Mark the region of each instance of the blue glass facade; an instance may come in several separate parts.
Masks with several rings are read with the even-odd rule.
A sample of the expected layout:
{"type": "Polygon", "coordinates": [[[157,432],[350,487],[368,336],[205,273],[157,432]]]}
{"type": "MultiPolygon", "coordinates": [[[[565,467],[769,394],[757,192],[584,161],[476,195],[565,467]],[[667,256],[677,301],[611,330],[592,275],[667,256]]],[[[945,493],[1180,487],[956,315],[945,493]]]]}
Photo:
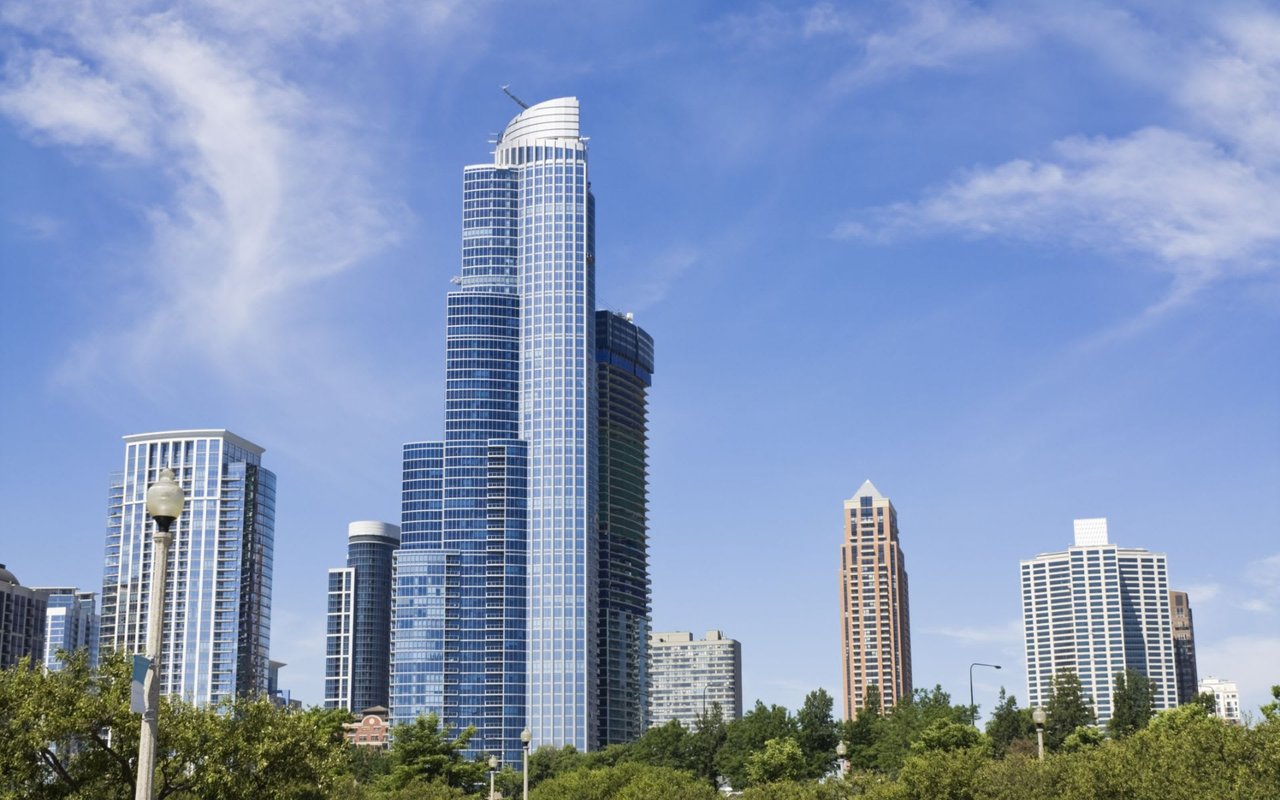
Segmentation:
{"type": "Polygon", "coordinates": [[[406,445],[402,537],[394,578],[391,708],[393,722],[405,722],[422,712],[439,711],[447,724],[477,727],[473,750],[497,752],[510,764],[520,760],[520,731],[529,726],[534,746],[571,744],[584,751],[598,744],[599,632],[598,426],[594,292],[594,203],[589,189],[586,142],[579,135],[577,99],[562,97],[526,109],[506,126],[492,164],[464,168],[461,273],[448,297],[444,442],[406,445]]]}
{"type": "Polygon", "coordinates": [[[594,204],[589,187],[586,142],[580,137],[578,100],[566,97],[529,107],[509,123],[498,145],[495,160],[518,174],[518,271],[522,311],[520,323],[520,437],[528,443],[528,718],[534,746],[549,745],[589,749],[597,742],[597,640],[598,574],[597,389],[595,377],[594,204]]]}
{"type": "Polygon", "coordinates": [[[457,289],[447,296],[445,434],[444,442],[406,446],[402,552],[397,560],[391,714],[393,722],[407,722],[419,713],[436,711],[451,725],[476,727],[472,750],[501,753],[508,762],[518,758],[525,703],[524,677],[526,444],[519,440],[519,340],[520,303],[517,284],[517,177],[512,170],[480,165],[464,169],[462,267],[457,289]],[[425,447],[438,454],[437,473],[428,481],[414,473],[425,447]]]}
{"type": "Polygon", "coordinates": [[[139,653],[145,650],[148,602],[152,586],[152,526],[145,515],[145,492],[163,467],[172,468],[187,495],[183,515],[174,523],[164,602],[164,633],[161,650],[161,691],[200,705],[233,695],[266,692],[274,541],[275,475],[260,466],[262,448],[224,430],[193,430],[126,436],[124,471],[112,477],[109,502],[100,634],[101,648],[139,653]]]}
{"type": "Polygon", "coordinates": [[[87,649],[90,666],[96,665],[98,654],[98,619],[95,593],[82,591],[69,587],[39,588],[35,590],[47,599],[45,638],[43,659],[46,670],[57,671],[62,668],[62,661],[58,655],[59,651],[72,652],[87,649]]]}
{"type": "Polygon", "coordinates": [[[360,521],[349,524],[347,568],[330,570],[326,641],[326,681],[325,706],[358,712],[376,706],[387,707],[389,702],[390,642],[393,556],[400,543],[399,526],[375,521],[360,521]]]}
{"type": "Polygon", "coordinates": [[[654,367],[652,338],[627,316],[600,310],[596,316],[596,351],[599,419],[599,600],[597,640],[598,651],[599,747],[632,741],[642,735],[647,726],[650,589],[648,563],[647,510],[647,394],[654,367]]]}

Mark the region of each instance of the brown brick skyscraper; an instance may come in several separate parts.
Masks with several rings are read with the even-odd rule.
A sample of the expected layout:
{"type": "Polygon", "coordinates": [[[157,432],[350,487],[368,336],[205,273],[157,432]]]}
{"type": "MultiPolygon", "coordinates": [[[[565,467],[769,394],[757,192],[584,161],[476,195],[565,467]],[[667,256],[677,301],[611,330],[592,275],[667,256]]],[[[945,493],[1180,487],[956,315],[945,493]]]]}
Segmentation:
{"type": "Polygon", "coordinates": [[[842,665],[845,718],[852,719],[864,703],[868,686],[879,686],[882,709],[887,710],[912,692],[908,582],[904,556],[899,545],[896,510],[868,479],[854,496],[844,503],[845,538],[841,550],[841,609],[842,665]]]}

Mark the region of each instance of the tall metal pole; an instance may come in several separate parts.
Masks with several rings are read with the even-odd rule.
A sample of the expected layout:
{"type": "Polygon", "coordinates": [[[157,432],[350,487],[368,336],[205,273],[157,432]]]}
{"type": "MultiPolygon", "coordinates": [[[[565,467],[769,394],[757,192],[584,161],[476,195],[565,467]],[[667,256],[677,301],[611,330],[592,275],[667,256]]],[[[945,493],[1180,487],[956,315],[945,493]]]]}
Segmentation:
{"type": "Polygon", "coordinates": [[[1047,713],[1042,707],[1035,707],[1032,711],[1032,719],[1037,729],[1038,749],[1038,757],[1041,762],[1044,758],[1044,730],[1047,719],[1047,713]]]}
{"type": "Polygon", "coordinates": [[[138,771],[136,785],[135,800],[152,800],[156,742],[158,734],[158,708],[160,696],[160,658],[163,618],[163,605],[167,573],[167,560],[173,536],[168,530],[161,531],[157,522],[157,530],[153,537],[153,554],[152,577],[148,607],[148,626],[146,656],[150,662],[144,685],[145,703],[140,734],[138,771]]]}
{"type": "Polygon", "coordinates": [[[153,536],[152,564],[148,613],[146,656],[149,661],[148,671],[144,679],[144,708],[140,733],[138,768],[135,786],[135,800],[152,800],[154,793],[153,785],[158,729],[158,709],[160,697],[160,665],[163,619],[163,607],[167,578],[167,561],[173,538],[170,527],[182,512],[185,496],[171,469],[160,469],[158,481],[147,489],[146,500],[147,513],[155,520],[156,530],[153,536]]]}
{"type": "Polygon", "coordinates": [[[976,726],[977,711],[974,699],[973,668],[976,666],[981,666],[993,668],[999,670],[1003,668],[999,665],[991,664],[980,662],[974,662],[969,665],[970,712],[971,720],[971,725],[976,726]]]}
{"type": "Polygon", "coordinates": [[[529,761],[530,747],[532,736],[530,729],[526,727],[522,732],[520,736],[522,744],[523,776],[523,789],[522,800],[528,800],[529,786],[529,761]]]}

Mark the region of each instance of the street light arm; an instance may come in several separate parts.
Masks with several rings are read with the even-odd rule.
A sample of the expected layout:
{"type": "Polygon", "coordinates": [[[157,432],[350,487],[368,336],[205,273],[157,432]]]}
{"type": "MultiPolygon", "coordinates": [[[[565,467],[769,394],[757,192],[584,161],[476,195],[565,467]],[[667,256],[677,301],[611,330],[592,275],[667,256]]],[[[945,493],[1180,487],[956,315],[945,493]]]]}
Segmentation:
{"type": "Polygon", "coordinates": [[[977,709],[974,701],[973,668],[976,666],[980,666],[992,668],[998,670],[1002,669],[1001,665],[993,664],[982,662],[972,662],[969,666],[970,710],[971,724],[976,727],[977,709]]]}

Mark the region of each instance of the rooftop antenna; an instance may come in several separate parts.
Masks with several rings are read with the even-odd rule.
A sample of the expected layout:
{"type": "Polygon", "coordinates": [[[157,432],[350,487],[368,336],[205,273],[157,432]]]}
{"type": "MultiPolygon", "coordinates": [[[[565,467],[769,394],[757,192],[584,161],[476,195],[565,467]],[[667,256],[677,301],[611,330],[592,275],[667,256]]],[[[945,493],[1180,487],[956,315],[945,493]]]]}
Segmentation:
{"type": "Polygon", "coordinates": [[[504,85],[500,88],[507,96],[524,109],[528,109],[530,106],[515,95],[509,90],[509,85],[504,85]]]}

